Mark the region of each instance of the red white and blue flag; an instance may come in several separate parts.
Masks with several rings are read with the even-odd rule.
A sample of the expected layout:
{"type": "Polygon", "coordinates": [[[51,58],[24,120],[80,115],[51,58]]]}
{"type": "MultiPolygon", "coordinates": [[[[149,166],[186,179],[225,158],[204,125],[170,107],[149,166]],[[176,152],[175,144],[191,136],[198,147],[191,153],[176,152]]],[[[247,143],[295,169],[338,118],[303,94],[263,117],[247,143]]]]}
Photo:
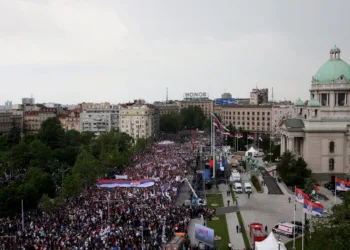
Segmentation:
{"type": "Polygon", "coordinates": [[[226,132],[222,132],[222,134],[230,138],[234,138],[233,137],[230,133],[226,132]]]}
{"type": "Polygon", "coordinates": [[[102,180],[98,181],[97,186],[100,187],[109,188],[120,187],[124,187],[128,188],[133,187],[149,187],[154,185],[154,180],[152,179],[144,179],[140,180],[102,180]]]}
{"type": "Polygon", "coordinates": [[[271,133],[270,135],[270,139],[273,139],[271,140],[275,139],[276,135],[277,134],[271,133]]]}
{"type": "Polygon", "coordinates": [[[243,134],[241,133],[235,133],[235,137],[238,138],[238,139],[243,137],[243,134]]]}
{"type": "Polygon", "coordinates": [[[247,139],[254,140],[254,136],[250,134],[248,134],[247,137],[247,139]]]}
{"type": "Polygon", "coordinates": [[[303,212],[307,214],[316,215],[320,215],[324,212],[324,208],[322,204],[314,202],[312,202],[309,200],[305,199],[304,201],[303,212]]]}
{"type": "Polygon", "coordinates": [[[221,124],[218,118],[213,114],[211,114],[211,116],[213,120],[213,124],[221,131],[221,124]]]}
{"type": "Polygon", "coordinates": [[[336,190],[339,191],[346,191],[350,190],[350,182],[348,181],[343,180],[339,178],[336,178],[336,190]]]}
{"type": "Polygon", "coordinates": [[[295,188],[295,193],[296,197],[295,198],[297,202],[304,203],[304,201],[309,199],[309,196],[304,192],[300,189],[299,188],[295,188]]]}

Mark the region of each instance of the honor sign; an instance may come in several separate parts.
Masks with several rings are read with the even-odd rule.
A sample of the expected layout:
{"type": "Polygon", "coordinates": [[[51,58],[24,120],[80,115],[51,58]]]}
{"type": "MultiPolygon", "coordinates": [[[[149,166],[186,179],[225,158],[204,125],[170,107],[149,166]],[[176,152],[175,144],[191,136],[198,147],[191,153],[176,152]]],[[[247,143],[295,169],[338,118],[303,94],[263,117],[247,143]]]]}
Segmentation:
{"type": "Polygon", "coordinates": [[[208,93],[204,92],[192,92],[188,93],[185,93],[184,95],[184,99],[208,99],[209,97],[208,93]]]}

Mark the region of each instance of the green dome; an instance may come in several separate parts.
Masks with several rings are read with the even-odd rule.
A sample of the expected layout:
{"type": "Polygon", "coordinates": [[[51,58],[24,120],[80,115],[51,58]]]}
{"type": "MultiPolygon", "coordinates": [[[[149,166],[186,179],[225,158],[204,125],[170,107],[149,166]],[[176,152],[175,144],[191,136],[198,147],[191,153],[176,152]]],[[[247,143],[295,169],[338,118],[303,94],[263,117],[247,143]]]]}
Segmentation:
{"type": "Polygon", "coordinates": [[[306,106],[311,107],[321,107],[321,105],[318,100],[314,99],[311,99],[308,103],[308,105],[306,106]]]}
{"type": "Polygon", "coordinates": [[[338,47],[334,46],[330,51],[330,56],[331,58],[319,68],[314,77],[314,83],[316,84],[333,83],[333,82],[346,81],[346,82],[350,80],[350,65],[340,59],[340,50],[338,47]]]}
{"type": "Polygon", "coordinates": [[[299,98],[295,103],[296,106],[305,106],[305,103],[299,98]]]}

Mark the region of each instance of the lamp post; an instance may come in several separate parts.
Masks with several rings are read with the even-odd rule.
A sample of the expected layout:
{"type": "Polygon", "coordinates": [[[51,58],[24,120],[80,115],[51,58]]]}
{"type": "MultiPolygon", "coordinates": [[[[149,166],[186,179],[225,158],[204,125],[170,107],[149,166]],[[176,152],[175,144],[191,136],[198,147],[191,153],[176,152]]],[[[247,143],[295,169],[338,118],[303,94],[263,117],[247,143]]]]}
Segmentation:
{"type": "Polygon", "coordinates": [[[278,250],[280,250],[281,242],[280,236],[278,239],[278,250]]]}

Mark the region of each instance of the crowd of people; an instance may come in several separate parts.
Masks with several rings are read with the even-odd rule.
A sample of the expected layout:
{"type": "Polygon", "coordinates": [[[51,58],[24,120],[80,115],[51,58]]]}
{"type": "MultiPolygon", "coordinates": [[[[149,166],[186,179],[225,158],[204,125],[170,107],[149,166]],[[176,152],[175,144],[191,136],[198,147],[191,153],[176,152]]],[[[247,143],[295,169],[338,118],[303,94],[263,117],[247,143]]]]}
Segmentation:
{"type": "Polygon", "coordinates": [[[175,232],[182,232],[187,233],[187,227],[190,220],[197,213],[191,208],[176,205],[177,193],[184,177],[186,169],[186,162],[195,158],[196,152],[191,142],[183,144],[177,144],[155,145],[149,150],[135,156],[130,165],[125,170],[123,174],[129,180],[154,179],[154,185],[150,187],[117,187],[108,189],[95,186],[89,188],[78,196],[65,201],[58,210],[49,213],[38,210],[26,211],[24,218],[25,231],[22,231],[22,219],[20,215],[12,217],[0,218],[0,249],[111,249],[115,250],[124,249],[163,249],[167,242],[174,236],[175,232]]]}

